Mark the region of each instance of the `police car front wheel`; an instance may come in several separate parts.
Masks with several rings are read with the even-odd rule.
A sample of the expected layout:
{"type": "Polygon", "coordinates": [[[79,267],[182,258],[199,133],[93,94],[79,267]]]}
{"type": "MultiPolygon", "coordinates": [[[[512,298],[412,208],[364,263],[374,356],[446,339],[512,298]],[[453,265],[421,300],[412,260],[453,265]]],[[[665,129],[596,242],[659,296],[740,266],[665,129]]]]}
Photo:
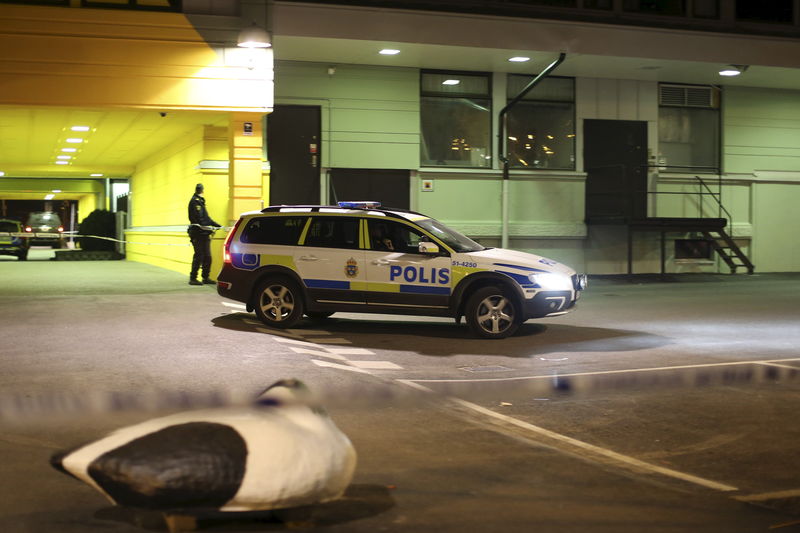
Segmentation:
{"type": "Polygon", "coordinates": [[[476,335],[486,338],[504,338],[514,334],[520,323],[520,316],[516,304],[502,289],[492,286],[477,289],[468,299],[465,310],[465,318],[470,328],[476,335]]]}
{"type": "Polygon", "coordinates": [[[303,315],[304,309],[303,300],[300,290],[295,283],[289,280],[280,278],[266,280],[258,285],[255,295],[255,311],[260,320],[269,326],[279,328],[289,328],[296,324],[303,315]]]}

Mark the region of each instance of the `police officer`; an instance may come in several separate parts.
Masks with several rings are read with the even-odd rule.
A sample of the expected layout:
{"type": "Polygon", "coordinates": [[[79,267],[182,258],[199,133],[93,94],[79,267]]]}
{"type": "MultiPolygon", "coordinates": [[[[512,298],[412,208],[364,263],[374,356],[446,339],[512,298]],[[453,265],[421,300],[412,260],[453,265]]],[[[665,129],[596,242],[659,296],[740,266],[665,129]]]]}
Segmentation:
{"type": "Polygon", "coordinates": [[[214,230],[222,226],[209,217],[207,212],[203,195],[204,188],[202,184],[198,182],[195,192],[188,205],[188,213],[190,224],[187,230],[194,249],[189,285],[216,284],[209,278],[211,265],[210,236],[214,230]],[[198,271],[202,266],[202,282],[197,279],[198,271]]]}

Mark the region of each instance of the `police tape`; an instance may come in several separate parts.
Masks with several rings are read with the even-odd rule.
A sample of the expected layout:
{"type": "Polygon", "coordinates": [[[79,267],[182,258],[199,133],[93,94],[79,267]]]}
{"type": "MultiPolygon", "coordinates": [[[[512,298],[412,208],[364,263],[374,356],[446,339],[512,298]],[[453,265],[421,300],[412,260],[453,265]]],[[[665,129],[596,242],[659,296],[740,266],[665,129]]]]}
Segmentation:
{"type": "MultiPolygon", "coordinates": [[[[800,359],[771,361],[718,363],[697,367],[685,366],[579,373],[464,380],[454,379],[401,379],[370,384],[366,382],[340,389],[331,384],[314,390],[309,404],[332,408],[398,406],[417,406],[453,398],[481,401],[493,406],[529,405],[543,401],[556,401],[592,395],[599,396],[611,392],[634,393],[693,389],[706,390],[715,387],[776,386],[794,385],[800,381],[800,367],[787,366],[786,362],[799,363],[800,359]]],[[[5,392],[0,395],[0,422],[28,423],[54,416],[80,417],[126,412],[158,412],[249,405],[263,389],[246,392],[245,388],[186,391],[152,388],[127,391],[79,390],[27,392],[5,392]]]]}
{"type": "MultiPolygon", "coordinates": [[[[109,241],[119,243],[140,245],[163,246],[176,246],[187,247],[192,244],[178,243],[155,243],[134,241],[122,240],[110,237],[81,234],[74,232],[63,232],[59,233],[41,232],[0,232],[0,237],[54,239],[62,237],[81,238],[89,238],[109,241]]],[[[202,226],[193,224],[189,226],[196,226],[208,231],[214,232],[221,229],[229,232],[230,227],[216,227],[202,226]]]]}

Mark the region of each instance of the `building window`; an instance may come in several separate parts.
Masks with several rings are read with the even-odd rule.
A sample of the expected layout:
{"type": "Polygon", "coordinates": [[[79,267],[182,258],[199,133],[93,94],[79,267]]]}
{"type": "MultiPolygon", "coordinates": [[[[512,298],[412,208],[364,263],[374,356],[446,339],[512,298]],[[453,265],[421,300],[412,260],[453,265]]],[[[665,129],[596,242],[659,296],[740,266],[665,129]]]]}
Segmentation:
{"type": "Polygon", "coordinates": [[[660,15],[685,16],[685,0],[624,0],[623,6],[625,11],[660,15]]]}
{"type": "MultiPolygon", "coordinates": [[[[575,129],[574,78],[550,77],[544,79],[508,112],[507,129],[507,156],[511,167],[573,170],[575,166],[575,129]]],[[[509,101],[521,93],[531,80],[532,76],[510,75],[508,79],[508,97],[509,101]]]]}
{"type": "Polygon", "coordinates": [[[421,166],[484,167],[491,167],[491,89],[490,76],[485,74],[433,71],[423,71],[421,75],[421,166]]]}
{"type": "Polygon", "coordinates": [[[692,3],[693,16],[697,18],[718,19],[719,17],[719,0],[694,0],[693,5],[692,3]]]}
{"type": "Polygon", "coordinates": [[[758,2],[754,2],[751,0],[737,0],[736,5],[736,16],[737,20],[743,21],[793,24],[793,0],[762,0],[758,2]]]}
{"type": "Polygon", "coordinates": [[[678,172],[719,173],[720,120],[719,108],[720,94],[719,89],[711,86],[694,86],[662,84],[659,87],[659,148],[658,165],[665,171],[678,172]]]}

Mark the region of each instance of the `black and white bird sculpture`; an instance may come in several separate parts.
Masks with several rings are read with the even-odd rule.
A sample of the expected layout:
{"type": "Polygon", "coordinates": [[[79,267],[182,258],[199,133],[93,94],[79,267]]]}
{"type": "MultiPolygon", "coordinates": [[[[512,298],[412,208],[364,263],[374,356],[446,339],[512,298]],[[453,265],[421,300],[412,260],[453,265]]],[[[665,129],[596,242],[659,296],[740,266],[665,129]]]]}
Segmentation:
{"type": "Polygon", "coordinates": [[[80,447],[53,455],[50,462],[56,469],[71,475],[95,488],[117,505],[144,509],[168,511],[262,511],[304,506],[334,500],[341,496],[351,481],[356,463],[356,453],[349,439],[338,428],[323,410],[308,404],[308,390],[298,380],[282,380],[269,387],[252,406],[189,411],[147,421],[120,429],[103,438],[80,447]]]}

